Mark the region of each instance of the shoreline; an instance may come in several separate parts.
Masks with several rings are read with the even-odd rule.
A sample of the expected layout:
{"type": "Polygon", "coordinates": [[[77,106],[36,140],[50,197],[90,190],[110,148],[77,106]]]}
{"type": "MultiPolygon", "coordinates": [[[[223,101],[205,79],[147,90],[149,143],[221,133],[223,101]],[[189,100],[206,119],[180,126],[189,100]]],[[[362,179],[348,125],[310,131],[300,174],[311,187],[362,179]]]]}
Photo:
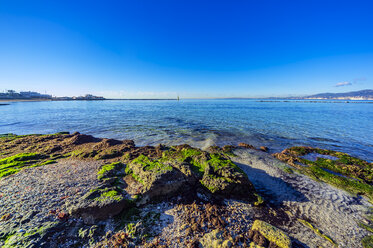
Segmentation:
{"type": "Polygon", "coordinates": [[[166,247],[205,247],[213,242],[230,243],[232,247],[259,245],[263,247],[311,247],[315,245],[325,247],[333,246],[362,248],[361,242],[365,242],[373,225],[373,221],[366,216],[372,206],[373,188],[370,176],[371,164],[340,152],[308,147],[293,147],[276,154],[270,154],[265,147],[257,148],[249,144],[241,143],[236,146],[211,146],[206,151],[186,145],[170,146],[163,145],[151,146],[136,146],[132,140],[120,140],[100,138],[78,133],[61,132],[47,135],[18,135],[10,134],[0,136],[0,186],[3,190],[0,194],[0,245],[10,246],[45,245],[49,247],[70,247],[76,243],[81,247],[93,243],[98,247],[116,247],[110,245],[119,240],[130,247],[153,247],[159,245],[166,247]],[[344,174],[349,173],[348,164],[358,164],[362,170],[352,170],[349,179],[344,174]],[[312,160],[317,155],[324,159],[326,155],[334,160],[312,160]],[[275,230],[275,238],[266,234],[266,229],[275,230]],[[332,173],[321,169],[326,166],[332,173]],[[353,234],[356,239],[346,239],[353,234]],[[144,234],[151,237],[144,240],[144,234]]]}

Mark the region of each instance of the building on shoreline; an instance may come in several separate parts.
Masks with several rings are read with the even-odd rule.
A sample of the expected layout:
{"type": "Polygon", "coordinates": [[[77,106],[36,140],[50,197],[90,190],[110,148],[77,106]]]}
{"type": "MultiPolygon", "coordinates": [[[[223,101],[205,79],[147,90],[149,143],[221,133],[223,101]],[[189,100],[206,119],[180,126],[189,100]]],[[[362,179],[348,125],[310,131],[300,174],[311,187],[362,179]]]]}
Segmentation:
{"type": "Polygon", "coordinates": [[[105,98],[100,96],[96,96],[89,94],[84,95],[86,96],[70,97],[53,97],[52,100],[55,101],[63,101],[80,100],[105,100],[105,98]]]}
{"type": "Polygon", "coordinates": [[[13,99],[17,100],[20,99],[24,100],[23,99],[27,100],[28,99],[52,99],[52,96],[47,94],[42,94],[37,92],[27,91],[23,91],[19,92],[19,93],[13,90],[8,90],[4,93],[0,93],[0,99],[13,100],[13,99]]]}
{"type": "Polygon", "coordinates": [[[106,100],[104,97],[91,95],[92,94],[87,94],[83,96],[65,97],[52,97],[52,95],[37,93],[39,92],[25,91],[17,92],[13,90],[7,90],[6,92],[2,93],[0,93],[0,100],[44,100],[61,101],[82,100],[106,100]]]}

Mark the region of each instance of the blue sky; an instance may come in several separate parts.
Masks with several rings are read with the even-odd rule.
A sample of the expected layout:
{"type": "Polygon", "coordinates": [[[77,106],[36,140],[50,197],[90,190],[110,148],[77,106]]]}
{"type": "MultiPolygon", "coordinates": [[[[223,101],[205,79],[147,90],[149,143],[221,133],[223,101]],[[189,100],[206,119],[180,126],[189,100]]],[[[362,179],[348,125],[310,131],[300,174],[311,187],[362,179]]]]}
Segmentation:
{"type": "Polygon", "coordinates": [[[90,93],[117,98],[131,98],[196,97],[251,97],[301,95],[325,92],[341,92],[373,88],[373,4],[369,1],[285,1],[193,1],[140,1],[36,1],[0,0],[0,91],[8,89],[41,91],[59,96],[66,95],[70,96],[90,93]]]}

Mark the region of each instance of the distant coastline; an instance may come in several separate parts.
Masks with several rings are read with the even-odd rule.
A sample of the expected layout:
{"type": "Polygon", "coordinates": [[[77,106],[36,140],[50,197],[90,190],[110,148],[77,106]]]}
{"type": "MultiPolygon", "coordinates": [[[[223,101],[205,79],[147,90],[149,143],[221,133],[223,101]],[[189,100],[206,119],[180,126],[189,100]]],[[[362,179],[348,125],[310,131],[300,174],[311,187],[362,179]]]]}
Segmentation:
{"type": "Polygon", "coordinates": [[[28,102],[31,101],[62,101],[83,100],[106,100],[104,97],[100,96],[96,96],[89,94],[87,94],[83,96],[79,96],[67,97],[68,96],[60,97],[54,97],[51,95],[46,94],[42,94],[38,92],[26,91],[17,92],[13,90],[9,90],[3,93],[0,93],[0,101],[14,102],[15,101],[19,102],[24,101],[28,102]]]}
{"type": "MultiPolygon", "coordinates": [[[[327,101],[330,103],[339,103],[344,102],[349,103],[349,101],[373,101],[373,90],[368,89],[364,90],[351,92],[339,93],[322,93],[314,95],[294,97],[262,97],[257,98],[251,97],[246,98],[244,97],[203,98],[183,98],[186,99],[206,99],[239,100],[257,100],[262,102],[271,101],[288,101],[301,100],[307,102],[327,102],[323,100],[338,100],[336,101],[327,101]]],[[[135,100],[180,100],[179,96],[176,98],[144,99],[140,98],[136,99],[123,98],[121,99],[109,98],[105,98],[101,96],[96,96],[89,94],[83,96],[63,97],[56,97],[51,95],[43,94],[36,92],[26,91],[28,92],[16,92],[13,90],[9,90],[4,93],[0,93],[0,102],[17,102],[50,101],[85,101],[108,100],[126,100],[124,101],[135,100]]]]}
{"type": "Polygon", "coordinates": [[[367,89],[365,90],[356,91],[341,93],[322,93],[308,96],[300,97],[289,97],[289,99],[310,100],[373,100],[373,90],[367,89]]]}
{"type": "Polygon", "coordinates": [[[19,92],[19,93],[13,90],[9,90],[4,93],[0,93],[0,102],[27,102],[50,101],[91,101],[114,100],[126,100],[124,101],[131,100],[178,100],[177,98],[171,99],[172,98],[156,99],[119,99],[105,98],[101,96],[97,96],[89,94],[87,94],[83,96],[79,96],[67,97],[68,96],[60,97],[54,97],[51,95],[43,94],[36,92],[27,91],[23,92],[19,92]]]}
{"type": "Polygon", "coordinates": [[[281,99],[275,100],[277,99],[272,100],[268,99],[269,100],[262,99],[261,100],[257,100],[257,102],[285,102],[304,103],[356,103],[368,103],[372,104],[373,103],[373,99],[367,99],[359,100],[361,99],[356,100],[352,99],[353,100],[347,99],[349,100],[333,99],[332,98],[332,102],[330,99],[312,99],[306,100],[308,99],[303,100],[299,99],[281,99]]]}
{"type": "Polygon", "coordinates": [[[42,99],[0,99],[0,102],[31,102],[50,101],[109,101],[107,100],[114,101],[153,101],[171,101],[169,100],[177,101],[177,99],[112,99],[108,98],[100,99],[59,99],[54,98],[50,99],[40,98],[42,99]]]}

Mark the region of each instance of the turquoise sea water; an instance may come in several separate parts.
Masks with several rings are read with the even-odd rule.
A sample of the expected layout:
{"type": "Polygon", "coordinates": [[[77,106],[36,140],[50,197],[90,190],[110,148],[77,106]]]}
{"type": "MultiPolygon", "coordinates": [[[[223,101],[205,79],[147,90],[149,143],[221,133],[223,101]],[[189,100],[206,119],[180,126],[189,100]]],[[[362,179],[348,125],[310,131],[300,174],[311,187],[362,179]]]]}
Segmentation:
{"type": "Polygon", "coordinates": [[[242,141],[257,146],[263,145],[270,148],[270,152],[276,152],[288,147],[298,145],[307,145],[343,151],[367,160],[373,161],[373,103],[347,103],[343,102],[331,103],[298,102],[294,101],[282,102],[262,102],[254,100],[183,100],[179,101],[155,100],[109,100],[105,101],[18,102],[10,103],[10,105],[0,106],[0,133],[30,134],[35,133],[53,133],[62,131],[79,132],[100,137],[123,139],[133,139],[137,145],[172,144],[179,144],[186,143],[203,148],[213,145],[237,144],[242,141]]]}

